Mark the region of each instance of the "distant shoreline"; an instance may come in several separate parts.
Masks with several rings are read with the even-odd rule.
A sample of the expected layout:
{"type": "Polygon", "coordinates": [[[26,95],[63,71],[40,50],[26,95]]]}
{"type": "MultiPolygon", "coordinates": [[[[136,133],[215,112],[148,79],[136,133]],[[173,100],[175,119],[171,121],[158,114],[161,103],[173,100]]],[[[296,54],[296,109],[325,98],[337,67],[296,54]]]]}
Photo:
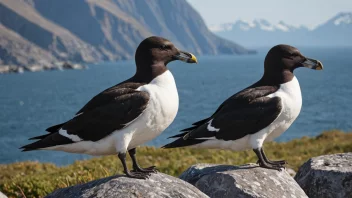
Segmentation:
{"type": "Polygon", "coordinates": [[[0,74],[16,73],[33,72],[49,71],[54,70],[80,70],[89,68],[86,65],[78,63],[64,62],[59,62],[51,66],[39,65],[24,66],[10,65],[0,65],[0,74]]]}

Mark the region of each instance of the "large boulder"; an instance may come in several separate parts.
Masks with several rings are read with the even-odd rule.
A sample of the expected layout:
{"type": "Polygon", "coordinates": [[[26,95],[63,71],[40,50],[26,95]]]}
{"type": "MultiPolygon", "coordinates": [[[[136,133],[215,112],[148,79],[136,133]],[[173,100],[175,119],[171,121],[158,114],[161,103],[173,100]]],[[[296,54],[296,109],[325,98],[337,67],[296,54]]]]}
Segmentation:
{"type": "Polygon", "coordinates": [[[339,198],[352,197],[352,153],[345,153],[341,154],[326,155],[312,158],[302,165],[294,178],[303,189],[310,198],[339,198]]]}
{"type": "Polygon", "coordinates": [[[161,173],[155,173],[150,176],[149,179],[145,180],[128,178],[121,175],[117,176],[114,176],[97,180],[86,183],[57,190],[46,197],[49,198],[54,198],[58,197],[73,198],[79,197],[84,198],[92,197],[99,198],[158,198],[160,197],[171,198],[175,197],[180,198],[202,198],[209,197],[193,186],[177,178],[161,173]]]}
{"type": "Polygon", "coordinates": [[[5,196],[0,190],[0,198],[7,198],[6,194],[5,196]]]}
{"type": "Polygon", "coordinates": [[[280,171],[261,168],[255,164],[251,164],[239,166],[205,164],[204,164],[198,164],[192,166],[181,175],[180,178],[190,183],[212,198],[217,198],[219,197],[224,198],[231,197],[252,198],[265,197],[270,198],[275,197],[298,198],[306,198],[307,196],[293,178],[284,170],[280,171]]]}

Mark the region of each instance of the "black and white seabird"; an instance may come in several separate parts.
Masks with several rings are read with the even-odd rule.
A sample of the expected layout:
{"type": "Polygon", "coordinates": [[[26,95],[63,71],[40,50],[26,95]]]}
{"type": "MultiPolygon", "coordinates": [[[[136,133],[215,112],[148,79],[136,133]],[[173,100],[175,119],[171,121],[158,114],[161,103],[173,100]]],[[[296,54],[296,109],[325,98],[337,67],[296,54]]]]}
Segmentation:
{"type": "Polygon", "coordinates": [[[153,139],[166,129],[173,121],[177,113],[179,104],[179,98],[175,82],[173,76],[166,66],[170,61],[179,60],[189,63],[197,63],[196,57],[190,53],[178,50],[170,41],[160,37],[153,36],[148,38],[141,42],[136,51],[135,57],[136,67],[136,72],[134,76],[127,80],[105,90],[94,97],[80,110],[76,113],[75,117],[64,123],[53,126],[46,130],[49,134],[31,138],[40,140],[22,147],[23,151],[40,150],[56,150],[74,153],[80,153],[94,155],[108,155],[117,154],[122,163],[126,175],[130,177],[144,179],[148,177],[150,173],[156,171],[154,166],[147,168],[141,168],[138,164],[135,157],[136,151],[136,147],[144,143],[153,139]],[[127,150],[133,161],[133,170],[131,173],[127,168],[125,160],[127,150]]]}
{"type": "Polygon", "coordinates": [[[235,94],[222,103],[213,115],[203,120],[194,123],[192,127],[182,130],[183,133],[169,138],[179,138],[169,144],[165,145],[164,148],[170,148],[190,146],[196,148],[208,148],[227,149],[235,151],[249,149],[253,149],[259,159],[259,165],[266,168],[279,170],[286,163],[284,160],[278,161],[272,161],[267,158],[262,147],[264,142],[271,141],[287,130],[300,113],[302,102],[301,92],[299,83],[293,73],[294,69],[301,67],[305,67],[317,70],[323,69],[323,65],[320,61],[308,58],[302,55],[296,48],[286,45],[278,45],[270,49],[265,59],[264,68],[264,74],[260,80],[254,84],[235,94]]]}

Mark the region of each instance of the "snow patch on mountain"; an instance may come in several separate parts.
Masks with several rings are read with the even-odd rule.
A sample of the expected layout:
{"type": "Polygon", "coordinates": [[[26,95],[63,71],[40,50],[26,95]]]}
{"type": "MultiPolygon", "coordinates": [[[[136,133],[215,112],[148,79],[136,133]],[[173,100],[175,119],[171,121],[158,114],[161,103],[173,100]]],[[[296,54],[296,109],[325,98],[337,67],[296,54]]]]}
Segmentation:
{"type": "Polygon", "coordinates": [[[213,26],[210,28],[215,34],[227,39],[237,42],[248,47],[256,47],[271,46],[283,43],[299,46],[352,46],[352,41],[351,37],[352,33],[352,12],[346,12],[344,13],[340,13],[321,24],[314,27],[298,26],[289,25],[284,22],[271,23],[264,19],[257,19],[252,21],[238,20],[233,23],[229,23],[221,25],[213,26]]]}
{"type": "Polygon", "coordinates": [[[257,19],[252,21],[240,20],[235,21],[237,22],[231,23],[227,23],[219,25],[213,25],[209,27],[210,30],[214,32],[219,32],[235,30],[239,29],[240,30],[245,31],[249,31],[254,29],[258,29],[260,30],[273,32],[274,31],[291,32],[301,28],[306,28],[304,27],[297,27],[289,25],[281,21],[277,24],[273,24],[264,19],[257,19]]]}
{"type": "Polygon", "coordinates": [[[352,24],[352,13],[342,13],[340,14],[333,19],[333,23],[337,26],[344,24],[352,24]]]}

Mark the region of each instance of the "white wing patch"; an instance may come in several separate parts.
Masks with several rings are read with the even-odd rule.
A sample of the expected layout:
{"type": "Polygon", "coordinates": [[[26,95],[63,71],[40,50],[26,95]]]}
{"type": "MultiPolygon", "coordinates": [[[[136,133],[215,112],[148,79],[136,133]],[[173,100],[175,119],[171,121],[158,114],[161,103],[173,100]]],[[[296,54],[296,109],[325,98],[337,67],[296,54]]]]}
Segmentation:
{"type": "Polygon", "coordinates": [[[80,113],[76,115],[75,116],[75,117],[79,116],[83,114],[83,112],[80,113]]]}
{"type": "Polygon", "coordinates": [[[216,137],[206,137],[204,138],[194,138],[197,140],[216,140],[216,137]]]}
{"type": "Polygon", "coordinates": [[[84,140],[82,139],[78,136],[76,135],[68,134],[66,130],[60,129],[59,132],[59,134],[70,139],[74,142],[78,142],[84,140]]]}
{"type": "Polygon", "coordinates": [[[208,123],[207,130],[209,131],[213,131],[217,132],[221,129],[214,128],[216,127],[211,126],[211,124],[213,120],[212,118],[208,123]]]}

